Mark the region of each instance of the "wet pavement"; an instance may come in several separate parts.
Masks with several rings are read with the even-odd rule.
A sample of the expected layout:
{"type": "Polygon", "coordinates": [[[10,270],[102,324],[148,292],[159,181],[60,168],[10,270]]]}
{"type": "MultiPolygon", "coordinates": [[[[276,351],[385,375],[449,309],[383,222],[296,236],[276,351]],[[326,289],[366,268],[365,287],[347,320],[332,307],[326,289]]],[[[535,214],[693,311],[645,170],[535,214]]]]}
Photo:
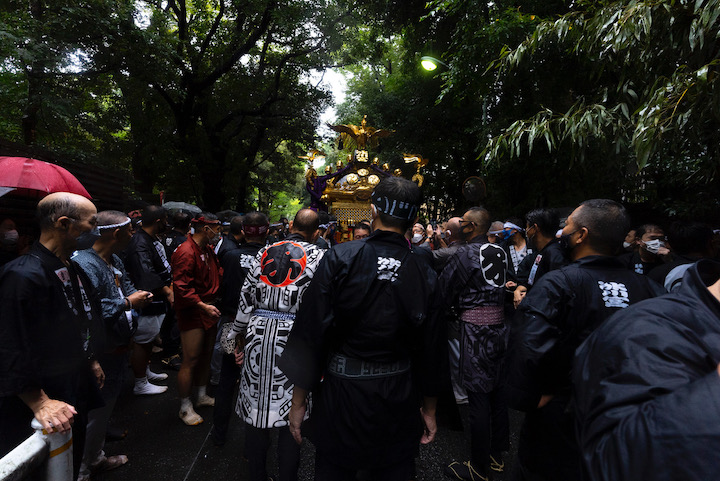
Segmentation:
{"type": "MultiPolygon", "coordinates": [[[[133,396],[132,391],[131,373],[128,369],[125,386],[116,406],[111,422],[113,426],[129,430],[125,439],[107,443],[105,449],[107,455],[128,454],[129,462],[116,470],[97,475],[94,479],[102,481],[137,480],[201,481],[248,480],[247,463],[242,457],[244,442],[243,425],[237,417],[233,416],[228,434],[227,443],[221,447],[214,446],[209,434],[212,424],[212,407],[198,408],[197,412],[205,418],[205,422],[197,426],[187,426],[178,418],[179,402],[176,383],[177,372],[168,369],[159,362],[159,356],[155,353],[151,369],[156,372],[168,372],[169,380],[157,383],[170,386],[168,391],[160,395],[148,396],[133,396]]],[[[443,467],[453,460],[469,460],[469,434],[440,428],[434,443],[420,447],[420,454],[416,462],[416,481],[438,481],[450,479],[443,474],[443,467]]],[[[509,473],[512,468],[521,418],[519,413],[511,411],[511,453],[505,457],[506,468],[503,474],[493,479],[498,480],[510,479],[509,473]]],[[[299,481],[309,481],[313,480],[314,448],[306,438],[303,442],[299,481]]],[[[277,475],[274,444],[271,448],[268,464],[268,474],[277,475]]],[[[463,421],[467,427],[468,408],[460,405],[463,421]]]]}

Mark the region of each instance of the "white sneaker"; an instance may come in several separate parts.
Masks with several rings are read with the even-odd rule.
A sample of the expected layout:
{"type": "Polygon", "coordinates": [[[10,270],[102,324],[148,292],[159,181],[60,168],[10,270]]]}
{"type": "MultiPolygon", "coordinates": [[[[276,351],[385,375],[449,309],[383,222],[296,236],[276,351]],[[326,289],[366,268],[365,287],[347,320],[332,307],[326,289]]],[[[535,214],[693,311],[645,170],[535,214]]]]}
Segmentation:
{"type": "Polygon", "coordinates": [[[140,383],[136,381],[133,391],[134,395],[152,395],[164,393],[168,388],[167,386],[158,386],[146,381],[145,383],[140,383]]]}
{"type": "Polygon", "coordinates": [[[198,396],[197,400],[195,404],[198,407],[202,407],[209,406],[211,407],[215,405],[215,398],[211,397],[207,395],[201,395],[203,396],[198,396]]]}
{"type": "Polygon", "coordinates": [[[167,379],[168,378],[168,374],[164,373],[156,373],[151,371],[148,366],[146,370],[146,374],[148,381],[162,381],[167,379]]]}
{"type": "Polygon", "coordinates": [[[182,409],[180,410],[179,415],[180,419],[187,425],[191,426],[200,424],[204,421],[202,417],[196,413],[192,407],[184,410],[182,409]]]}

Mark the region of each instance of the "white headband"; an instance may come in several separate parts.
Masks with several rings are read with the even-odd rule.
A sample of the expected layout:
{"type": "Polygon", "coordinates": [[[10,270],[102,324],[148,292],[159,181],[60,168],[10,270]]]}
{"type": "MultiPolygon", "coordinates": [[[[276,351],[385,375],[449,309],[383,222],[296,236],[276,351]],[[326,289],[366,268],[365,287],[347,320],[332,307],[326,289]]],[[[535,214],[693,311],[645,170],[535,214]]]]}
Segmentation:
{"type": "Polygon", "coordinates": [[[108,225],[100,226],[98,226],[98,230],[103,230],[114,229],[122,227],[129,224],[132,220],[128,217],[126,220],[120,223],[108,225]]]}
{"type": "Polygon", "coordinates": [[[506,230],[507,229],[509,228],[518,230],[519,232],[523,232],[524,230],[524,229],[511,222],[505,222],[503,226],[506,230]]]}

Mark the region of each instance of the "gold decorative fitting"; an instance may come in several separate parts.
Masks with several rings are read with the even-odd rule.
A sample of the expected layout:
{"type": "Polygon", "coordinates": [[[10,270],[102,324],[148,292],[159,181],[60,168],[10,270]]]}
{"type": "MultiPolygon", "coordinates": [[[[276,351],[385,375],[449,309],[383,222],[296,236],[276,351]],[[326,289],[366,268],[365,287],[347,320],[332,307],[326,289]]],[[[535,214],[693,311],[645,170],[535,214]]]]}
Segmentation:
{"type": "Polygon", "coordinates": [[[370,172],[366,169],[364,168],[357,170],[357,174],[362,177],[366,177],[369,173],[370,172]]]}
{"type": "Polygon", "coordinates": [[[346,146],[351,143],[355,144],[358,150],[364,150],[375,147],[379,144],[379,139],[387,137],[393,134],[395,130],[379,129],[367,125],[367,115],[365,115],[359,127],[352,124],[343,124],[335,125],[327,124],[328,127],[340,134],[340,141],[342,145],[346,146]]]}
{"type": "Polygon", "coordinates": [[[380,178],[377,175],[373,174],[368,177],[368,183],[374,186],[378,184],[380,182],[380,178]]]}

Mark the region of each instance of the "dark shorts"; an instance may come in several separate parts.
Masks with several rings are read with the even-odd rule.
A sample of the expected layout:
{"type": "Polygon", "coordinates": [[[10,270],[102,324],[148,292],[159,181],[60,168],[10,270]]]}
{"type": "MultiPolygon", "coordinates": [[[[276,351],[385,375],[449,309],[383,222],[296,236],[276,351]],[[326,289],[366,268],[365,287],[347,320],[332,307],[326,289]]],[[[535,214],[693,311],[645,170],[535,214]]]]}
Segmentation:
{"type": "Polygon", "coordinates": [[[219,319],[210,317],[200,307],[189,307],[176,311],[176,318],[178,327],[181,332],[196,329],[202,329],[206,331],[217,325],[219,319]]]}

